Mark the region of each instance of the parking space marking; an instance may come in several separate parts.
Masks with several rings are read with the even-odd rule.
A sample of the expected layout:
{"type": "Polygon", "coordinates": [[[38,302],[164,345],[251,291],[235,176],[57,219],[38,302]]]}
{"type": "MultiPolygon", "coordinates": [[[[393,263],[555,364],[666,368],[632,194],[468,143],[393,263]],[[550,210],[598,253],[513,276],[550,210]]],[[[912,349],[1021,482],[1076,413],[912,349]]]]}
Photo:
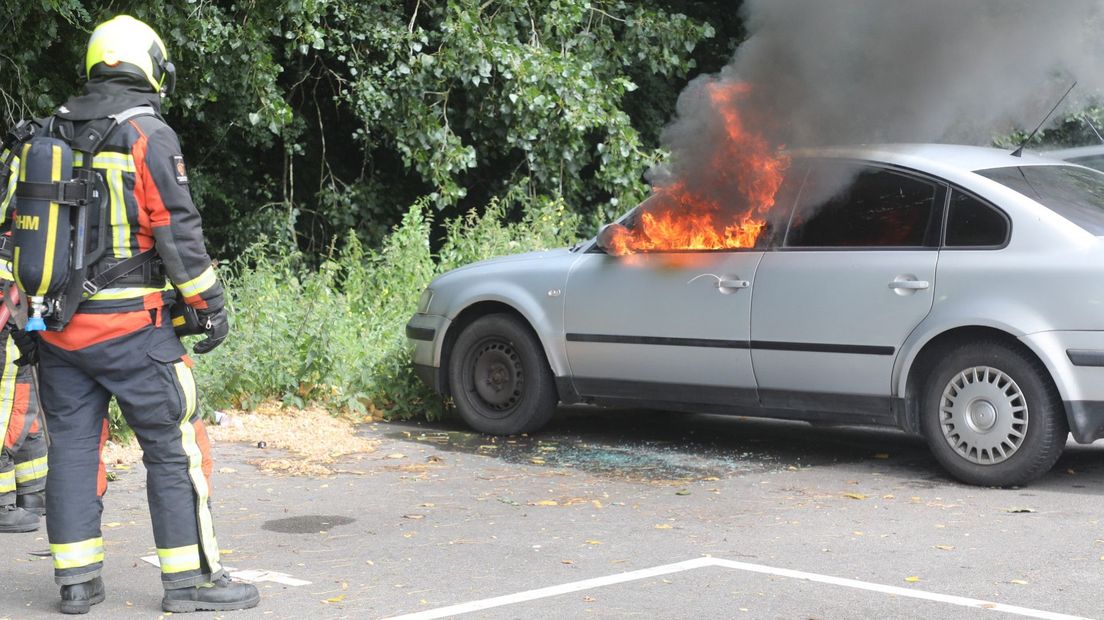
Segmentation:
{"type": "Polygon", "coordinates": [[[812,573],[716,558],[705,557],[676,563],[525,591],[513,594],[473,601],[415,613],[390,617],[385,620],[433,620],[575,592],[708,567],[718,567],[778,576],[911,598],[937,602],[1046,620],[1091,620],[1082,617],[963,597],[812,573]]]}

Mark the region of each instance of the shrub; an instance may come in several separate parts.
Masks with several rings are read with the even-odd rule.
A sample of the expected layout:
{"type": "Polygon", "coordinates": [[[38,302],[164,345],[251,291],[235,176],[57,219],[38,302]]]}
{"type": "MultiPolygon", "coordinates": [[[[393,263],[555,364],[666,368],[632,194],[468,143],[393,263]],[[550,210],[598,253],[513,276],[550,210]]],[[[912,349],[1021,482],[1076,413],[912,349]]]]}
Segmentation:
{"type": "Polygon", "coordinates": [[[231,337],[215,351],[197,359],[196,374],[204,401],[213,407],[250,408],[265,400],[276,399],[290,405],[322,404],[335,410],[362,414],[372,410],[392,418],[439,417],[445,410],[441,399],[415,377],[404,329],[421,293],[434,275],[461,265],[501,255],[569,244],[579,223],[560,200],[528,200],[522,208],[519,221],[509,222],[507,205],[495,199],[479,214],[473,212],[444,224],[445,238],[436,261],[430,251],[431,209],[426,201],[415,202],[378,251],[365,250],[350,231],[340,252],[332,252],[317,268],[311,268],[303,255],[262,240],[221,270],[226,286],[232,318],[231,337]]]}

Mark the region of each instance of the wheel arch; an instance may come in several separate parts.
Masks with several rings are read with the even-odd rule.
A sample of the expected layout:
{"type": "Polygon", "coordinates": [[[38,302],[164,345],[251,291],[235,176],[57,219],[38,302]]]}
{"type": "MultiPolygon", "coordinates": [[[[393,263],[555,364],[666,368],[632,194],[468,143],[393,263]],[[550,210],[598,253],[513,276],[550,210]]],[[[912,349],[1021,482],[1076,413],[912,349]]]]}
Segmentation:
{"type": "Polygon", "coordinates": [[[954,346],[982,340],[995,340],[1026,353],[1040,362],[1047,370],[1047,378],[1058,390],[1060,395],[1064,395],[1060,382],[1056,380],[1054,370],[1044,355],[1011,331],[990,325],[964,325],[943,330],[932,335],[912,348],[912,352],[906,357],[907,363],[902,369],[896,388],[896,395],[903,406],[903,414],[902,425],[907,432],[920,434],[919,407],[919,396],[926,373],[932,369],[939,358],[940,352],[954,346]]]}
{"type": "Polygon", "coordinates": [[[441,380],[442,395],[451,396],[451,387],[449,383],[448,373],[444,371],[448,366],[453,347],[458,337],[466,327],[482,317],[494,314],[509,314],[523,321],[540,343],[554,375],[558,376],[562,374],[557,368],[552,353],[549,349],[549,345],[534,326],[534,321],[521,310],[510,303],[497,299],[483,299],[472,303],[462,309],[451,321],[442,339],[440,356],[441,380]]]}

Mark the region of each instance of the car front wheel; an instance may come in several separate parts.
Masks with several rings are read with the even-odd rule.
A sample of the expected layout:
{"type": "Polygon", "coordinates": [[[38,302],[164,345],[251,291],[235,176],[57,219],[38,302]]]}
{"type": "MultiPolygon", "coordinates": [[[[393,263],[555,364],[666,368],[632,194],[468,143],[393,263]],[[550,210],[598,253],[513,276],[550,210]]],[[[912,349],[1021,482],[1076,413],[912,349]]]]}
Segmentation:
{"type": "Polygon", "coordinates": [[[996,341],[985,341],[951,349],[929,374],[921,398],[921,424],[928,443],[935,457],[954,477],[966,483],[989,486],[1009,486],[1020,485],[1040,477],[1050,470],[1063,451],[1068,429],[1061,401],[1045,367],[1030,354],[996,341]]]}
{"type": "Polygon", "coordinates": [[[515,316],[507,314],[493,314],[479,318],[463,329],[453,347],[448,364],[449,382],[456,408],[465,422],[477,431],[494,434],[505,435],[534,431],[545,425],[554,413],[558,400],[554,379],[540,343],[527,324],[515,316]]]}

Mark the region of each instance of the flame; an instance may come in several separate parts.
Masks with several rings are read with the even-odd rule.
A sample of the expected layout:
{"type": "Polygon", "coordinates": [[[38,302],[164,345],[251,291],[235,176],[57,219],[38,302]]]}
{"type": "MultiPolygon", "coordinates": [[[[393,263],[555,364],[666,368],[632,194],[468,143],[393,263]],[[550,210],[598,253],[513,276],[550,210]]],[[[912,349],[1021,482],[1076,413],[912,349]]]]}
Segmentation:
{"type": "Polygon", "coordinates": [[[705,170],[687,169],[679,170],[679,153],[675,153],[675,174],[670,182],[654,185],[652,196],[642,207],[633,229],[618,224],[607,228],[604,244],[610,254],[620,256],[636,252],[662,250],[710,250],[753,247],[767,223],[765,216],[775,204],[775,197],[790,161],[779,149],[771,146],[763,136],[748,130],[738,110],[752,90],[747,83],[712,81],[704,86],[711,123],[723,132],[705,161],[705,170]]]}

